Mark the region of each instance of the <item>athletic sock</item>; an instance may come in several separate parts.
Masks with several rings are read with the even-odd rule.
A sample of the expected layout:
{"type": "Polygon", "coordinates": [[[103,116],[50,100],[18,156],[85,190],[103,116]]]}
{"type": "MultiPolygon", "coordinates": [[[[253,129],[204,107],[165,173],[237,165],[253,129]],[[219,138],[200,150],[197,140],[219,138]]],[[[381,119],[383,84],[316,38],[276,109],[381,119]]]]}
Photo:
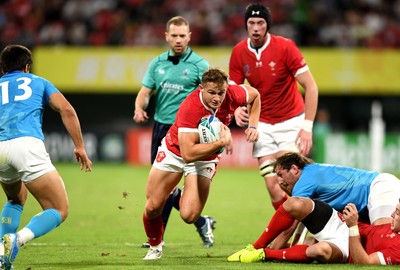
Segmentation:
{"type": "Polygon", "coordinates": [[[173,193],[172,196],[173,194],[174,202],[173,200],[174,208],[176,208],[179,212],[180,208],[180,202],[182,191],[181,189],[177,187],[173,193]]]}
{"type": "Polygon", "coordinates": [[[162,241],[162,239],[164,231],[161,215],[153,219],[148,219],[144,213],[143,214],[143,222],[145,231],[148,238],[148,241],[151,246],[155,246],[159,245],[162,241]]]}
{"type": "Polygon", "coordinates": [[[309,246],[307,245],[296,245],[294,246],[289,248],[277,250],[274,250],[267,248],[264,249],[266,257],[266,260],[277,260],[281,261],[298,262],[302,262],[306,263],[311,261],[311,259],[307,257],[306,252],[306,251],[309,246]]]}
{"type": "Polygon", "coordinates": [[[272,204],[275,210],[277,210],[288,198],[288,197],[285,193],[285,195],[280,201],[276,202],[272,202],[272,204]]]}
{"type": "Polygon", "coordinates": [[[206,219],[202,216],[200,216],[196,222],[194,224],[199,231],[202,227],[203,227],[206,222],[206,219]]]}
{"type": "Polygon", "coordinates": [[[266,228],[262,234],[256,241],[253,245],[255,249],[264,248],[269,244],[282,232],[289,228],[293,224],[294,220],[285,210],[282,205],[281,205],[274,214],[266,228]]]}
{"type": "Polygon", "coordinates": [[[166,202],[162,211],[162,221],[164,229],[165,232],[166,228],[171,212],[172,209],[174,205],[174,198],[173,193],[175,192],[172,192],[169,196],[166,202]]]}
{"type": "Polygon", "coordinates": [[[0,240],[5,234],[10,233],[15,233],[19,227],[21,215],[23,211],[23,206],[18,204],[13,204],[9,202],[6,202],[1,213],[0,235],[0,240]]]}
{"type": "MultiPolygon", "coordinates": [[[[35,239],[36,238],[37,238],[48,233],[57,227],[62,223],[62,219],[61,215],[57,210],[53,209],[47,209],[40,213],[39,213],[33,217],[25,228],[29,229],[33,234],[35,239]]],[[[27,240],[28,241],[23,240],[23,244],[30,240],[33,240],[28,238],[27,236],[27,240]]]]}

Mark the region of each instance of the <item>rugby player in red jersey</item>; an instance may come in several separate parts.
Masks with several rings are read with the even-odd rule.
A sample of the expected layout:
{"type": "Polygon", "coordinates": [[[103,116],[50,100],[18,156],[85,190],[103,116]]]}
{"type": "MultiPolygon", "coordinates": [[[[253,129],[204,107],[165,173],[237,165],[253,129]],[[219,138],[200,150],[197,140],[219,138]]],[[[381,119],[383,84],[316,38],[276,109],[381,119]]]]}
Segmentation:
{"type": "Polygon", "coordinates": [[[199,217],[207,200],[212,179],[216,172],[216,166],[220,157],[218,153],[224,146],[227,154],[232,154],[232,144],[230,131],[228,127],[234,116],[234,110],[240,106],[247,106],[249,111],[249,125],[245,131],[248,142],[253,143],[257,141],[259,136],[257,127],[260,113],[260,96],[257,90],[252,87],[243,85],[228,85],[228,75],[222,70],[215,68],[211,68],[203,74],[202,81],[198,89],[191,93],[182,103],[177,113],[175,121],[169,130],[160,147],[156,158],[149,173],[146,191],[146,204],[143,216],[143,223],[150,246],[148,253],[143,259],[148,260],[159,260],[162,255],[162,243],[163,227],[161,213],[166,200],[171,192],[184,176],[184,190],[180,203],[180,216],[186,223],[193,224],[199,217]],[[220,140],[210,143],[199,143],[198,125],[202,117],[214,114],[222,122],[220,140]]]}
{"type": "MultiPolygon", "coordinates": [[[[260,92],[261,102],[261,111],[259,127],[260,138],[253,146],[253,157],[257,158],[261,175],[264,179],[275,210],[288,198],[285,193],[279,186],[277,178],[271,165],[278,156],[289,151],[298,151],[304,155],[308,154],[312,146],[312,128],[317,109],[318,97],[318,88],[310,70],[300,51],[292,40],[279,36],[273,35],[268,32],[271,26],[271,17],[270,10],[259,2],[247,6],[245,14],[245,26],[249,36],[234,47],[230,57],[229,70],[229,79],[237,84],[242,84],[245,80],[260,92]],[[303,87],[305,94],[304,99],[298,88],[298,83],[303,87]]],[[[236,110],[235,119],[238,126],[246,126],[248,122],[248,115],[245,106],[236,110]]]]}

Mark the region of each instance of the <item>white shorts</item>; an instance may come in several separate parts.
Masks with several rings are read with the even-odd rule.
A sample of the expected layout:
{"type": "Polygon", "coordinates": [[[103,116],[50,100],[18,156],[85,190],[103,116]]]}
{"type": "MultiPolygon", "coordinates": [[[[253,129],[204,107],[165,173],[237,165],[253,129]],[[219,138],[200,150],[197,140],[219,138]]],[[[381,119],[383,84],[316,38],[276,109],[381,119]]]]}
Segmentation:
{"type": "Polygon", "coordinates": [[[14,139],[0,142],[0,181],[4,183],[9,184],[22,180],[24,183],[28,183],[50,171],[56,170],[51,161],[48,153],[47,152],[43,141],[37,138],[31,137],[22,137],[14,139]]]}
{"type": "Polygon", "coordinates": [[[348,227],[342,218],[340,213],[333,209],[332,215],[329,220],[321,231],[313,235],[318,242],[327,242],[333,244],[340,249],[343,255],[343,262],[347,262],[349,255],[349,229],[348,227]]]}
{"type": "Polygon", "coordinates": [[[369,218],[371,224],[378,219],[383,217],[390,218],[392,214],[395,210],[396,206],[399,202],[400,194],[400,180],[392,174],[386,173],[380,173],[372,182],[370,188],[370,193],[368,199],[368,204],[369,218]]]}
{"type": "Polygon", "coordinates": [[[219,160],[217,159],[210,161],[198,161],[190,163],[185,163],[182,158],[176,155],[167,149],[164,138],[161,145],[158,149],[157,157],[154,161],[153,166],[158,169],[163,171],[183,173],[185,177],[189,174],[194,174],[199,175],[212,179],[216,172],[216,165],[219,160]]]}
{"type": "Polygon", "coordinates": [[[300,115],[279,123],[273,125],[262,122],[259,122],[258,129],[260,136],[259,140],[253,144],[253,158],[262,157],[268,155],[274,154],[280,151],[291,151],[298,152],[298,149],[296,145],[295,140],[300,130],[303,125],[305,116],[304,113],[300,115]]]}

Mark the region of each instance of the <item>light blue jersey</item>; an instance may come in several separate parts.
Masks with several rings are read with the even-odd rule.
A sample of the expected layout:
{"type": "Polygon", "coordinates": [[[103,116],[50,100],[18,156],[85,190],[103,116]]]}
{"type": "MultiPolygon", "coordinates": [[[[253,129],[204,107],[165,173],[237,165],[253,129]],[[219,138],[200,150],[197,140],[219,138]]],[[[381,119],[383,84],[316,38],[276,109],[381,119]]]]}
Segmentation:
{"type": "Polygon", "coordinates": [[[185,98],[199,86],[204,72],[209,66],[208,62],[195,53],[188,47],[187,51],[179,59],[179,63],[175,64],[168,60],[168,56],[172,54],[170,50],[160,55],[152,60],[142,81],[142,85],[155,91],[156,97],[156,103],[154,120],[160,123],[173,125],[176,113],[180,105],[185,98]]]}
{"type": "Polygon", "coordinates": [[[0,129],[0,141],[3,141],[26,136],[35,137],[44,141],[44,136],[42,130],[42,120],[45,107],[49,102],[49,98],[51,94],[59,91],[52,83],[47,80],[32,74],[19,71],[14,71],[3,75],[0,79],[0,129]]]}
{"type": "Polygon", "coordinates": [[[368,198],[370,191],[371,182],[378,176],[379,172],[369,171],[348,167],[314,163],[305,166],[299,179],[292,190],[292,196],[306,197],[320,200],[325,202],[332,206],[336,210],[341,212],[348,203],[354,203],[359,211],[367,211],[368,202],[368,198]]]}

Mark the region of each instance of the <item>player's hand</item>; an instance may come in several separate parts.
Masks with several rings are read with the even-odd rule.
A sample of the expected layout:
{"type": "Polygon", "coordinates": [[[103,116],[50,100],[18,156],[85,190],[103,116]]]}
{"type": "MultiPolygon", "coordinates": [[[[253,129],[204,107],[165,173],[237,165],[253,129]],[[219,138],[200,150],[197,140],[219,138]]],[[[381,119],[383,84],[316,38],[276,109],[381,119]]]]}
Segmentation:
{"type": "Polygon", "coordinates": [[[301,129],[298,134],[295,141],[296,143],[296,145],[299,151],[302,155],[308,155],[312,147],[312,132],[308,132],[302,129],[301,129]]]}
{"type": "Polygon", "coordinates": [[[231,136],[231,139],[229,143],[225,146],[225,153],[228,155],[232,155],[233,153],[233,140],[231,136]]]}
{"type": "Polygon", "coordinates": [[[240,127],[244,127],[248,125],[249,120],[249,116],[247,112],[247,108],[244,106],[237,108],[234,113],[236,124],[240,127]]]}
{"type": "Polygon", "coordinates": [[[85,149],[83,148],[75,148],[74,151],[75,157],[78,162],[80,162],[80,168],[82,171],[85,167],[85,171],[87,172],[91,172],[92,170],[92,163],[90,159],[89,159],[85,149]]]}
{"type": "Polygon", "coordinates": [[[136,109],[134,115],[133,120],[137,123],[143,123],[147,122],[149,118],[146,111],[138,109],[137,111],[136,109]]]}
{"type": "Polygon", "coordinates": [[[342,214],[348,227],[351,227],[357,225],[359,216],[358,213],[356,206],[352,203],[350,203],[345,206],[345,207],[342,214]]]}
{"type": "Polygon", "coordinates": [[[230,130],[227,126],[222,123],[221,122],[220,138],[224,145],[223,146],[225,147],[231,143],[232,143],[232,139],[230,130]]]}
{"type": "Polygon", "coordinates": [[[245,130],[246,138],[247,142],[253,143],[258,141],[259,137],[259,133],[257,129],[253,127],[250,127],[245,130]]]}

